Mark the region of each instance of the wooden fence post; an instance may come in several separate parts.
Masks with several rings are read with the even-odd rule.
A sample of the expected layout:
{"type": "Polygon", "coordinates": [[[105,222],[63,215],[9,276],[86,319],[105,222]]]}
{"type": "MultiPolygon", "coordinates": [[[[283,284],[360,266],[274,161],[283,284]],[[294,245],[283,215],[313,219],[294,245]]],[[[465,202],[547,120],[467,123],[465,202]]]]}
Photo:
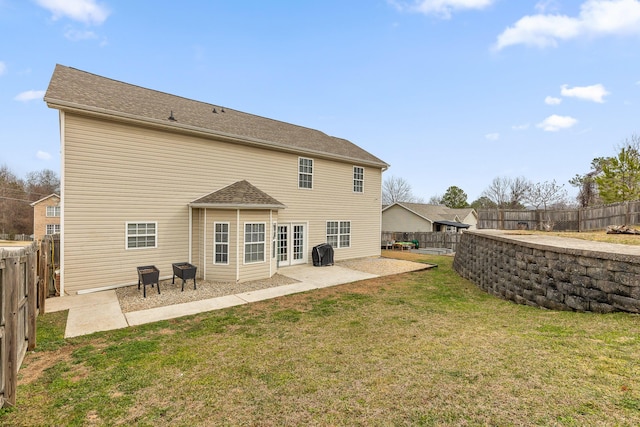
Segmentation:
{"type": "Polygon", "coordinates": [[[19,257],[12,256],[5,259],[5,273],[3,282],[5,323],[5,334],[4,338],[5,342],[6,360],[6,367],[4,381],[4,399],[7,404],[14,406],[16,402],[16,392],[18,365],[17,320],[18,316],[19,282],[19,257]]]}
{"type": "Polygon", "coordinates": [[[37,251],[34,243],[31,253],[28,254],[27,259],[27,266],[26,273],[28,277],[26,278],[27,292],[27,337],[28,343],[27,350],[32,350],[36,347],[37,311],[37,306],[38,300],[37,295],[38,283],[36,271],[37,269],[37,251]]]}

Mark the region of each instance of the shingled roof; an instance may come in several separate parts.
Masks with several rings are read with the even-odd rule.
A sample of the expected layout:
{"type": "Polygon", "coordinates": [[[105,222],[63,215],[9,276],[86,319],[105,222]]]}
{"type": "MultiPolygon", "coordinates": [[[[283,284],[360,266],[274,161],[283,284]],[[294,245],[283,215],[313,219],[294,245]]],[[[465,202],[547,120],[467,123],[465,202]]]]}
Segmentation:
{"type": "Polygon", "coordinates": [[[195,200],[189,204],[193,207],[206,207],[242,209],[284,209],[286,206],[266,193],[262,191],[245,180],[242,180],[209,194],[195,200]]]}
{"type": "Polygon", "coordinates": [[[230,141],[302,154],[314,155],[387,169],[388,164],[349,141],[345,139],[330,136],[320,131],[246,113],[218,105],[189,99],[114,80],[62,65],[56,66],[44,98],[49,107],[61,110],[75,111],[125,120],[141,121],[150,124],[179,131],[193,132],[230,141]]]}

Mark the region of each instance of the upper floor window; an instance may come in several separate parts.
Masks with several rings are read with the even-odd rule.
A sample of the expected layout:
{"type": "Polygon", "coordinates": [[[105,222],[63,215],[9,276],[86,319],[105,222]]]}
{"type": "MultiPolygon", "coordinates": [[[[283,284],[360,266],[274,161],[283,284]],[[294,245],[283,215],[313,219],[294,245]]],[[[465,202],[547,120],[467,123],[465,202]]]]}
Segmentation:
{"type": "Polygon", "coordinates": [[[133,222],[126,222],[126,249],[147,248],[153,248],[157,247],[157,222],[143,222],[139,223],[133,222]]]}
{"type": "Polygon", "coordinates": [[[228,264],[229,248],[229,223],[215,223],[214,226],[215,229],[214,234],[214,264],[228,264]]]}
{"type": "Polygon", "coordinates": [[[362,167],[354,166],[353,169],[353,191],[357,193],[363,193],[364,189],[364,168],[362,167]]]}
{"type": "Polygon", "coordinates": [[[46,217],[60,217],[60,206],[47,206],[46,209],[46,217]]]}
{"type": "Polygon", "coordinates": [[[313,182],[313,159],[299,157],[299,188],[304,188],[311,189],[313,182]]]}

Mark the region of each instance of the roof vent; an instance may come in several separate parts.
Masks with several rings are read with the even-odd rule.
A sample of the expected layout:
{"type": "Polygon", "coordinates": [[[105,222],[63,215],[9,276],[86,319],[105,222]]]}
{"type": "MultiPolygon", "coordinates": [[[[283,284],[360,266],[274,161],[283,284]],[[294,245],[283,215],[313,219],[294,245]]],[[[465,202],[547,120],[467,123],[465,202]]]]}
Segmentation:
{"type": "Polygon", "coordinates": [[[212,111],[214,114],[217,113],[215,106],[212,111]]]}
{"type": "Polygon", "coordinates": [[[177,119],[175,118],[173,114],[173,110],[171,110],[170,117],[169,115],[168,120],[173,121],[177,121],[177,119]]]}
{"type": "Polygon", "coordinates": [[[223,107],[221,107],[221,112],[224,113],[225,111],[223,107]]]}

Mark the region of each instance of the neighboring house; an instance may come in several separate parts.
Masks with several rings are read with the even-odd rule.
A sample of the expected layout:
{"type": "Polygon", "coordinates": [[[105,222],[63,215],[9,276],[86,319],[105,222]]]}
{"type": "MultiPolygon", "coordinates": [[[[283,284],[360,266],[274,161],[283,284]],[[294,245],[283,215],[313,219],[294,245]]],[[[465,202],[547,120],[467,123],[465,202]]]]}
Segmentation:
{"type": "Polygon", "coordinates": [[[385,162],[345,139],[329,136],[320,131],[286,123],[117,81],[57,64],[44,99],[49,107],[59,110],[61,127],[62,269],[63,292],[72,293],[137,284],[136,266],[156,265],[162,277],[172,277],[172,263],[188,261],[198,266],[198,276],[204,279],[241,282],[272,277],[281,267],[312,262],[312,246],[327,242],[333,246],[335,260],[379,255],[382,173],[388,166],[385,162]]]}
{"type": "Polygon", "coordinates": [[[60,219],[61,213],[60,200],[60,196],[56,194],[52,194],[30,204],[34,210],[34,226],[33,230],[34,237],[34,241],[42,240],[45,235],[56,234],[60,233],[60,219]]]}
{"type": "Polygon", "coordinates": [[[397,202],[393,204],[385,206],[382,211],[382,230],[388,232],[436,232],[440,231],[457,232],[463,229],[475,229],[477,224],[478,219],[476,211],[472,208],[454,209],[439,205],[434,205],[415,203],[397,202]]]}

